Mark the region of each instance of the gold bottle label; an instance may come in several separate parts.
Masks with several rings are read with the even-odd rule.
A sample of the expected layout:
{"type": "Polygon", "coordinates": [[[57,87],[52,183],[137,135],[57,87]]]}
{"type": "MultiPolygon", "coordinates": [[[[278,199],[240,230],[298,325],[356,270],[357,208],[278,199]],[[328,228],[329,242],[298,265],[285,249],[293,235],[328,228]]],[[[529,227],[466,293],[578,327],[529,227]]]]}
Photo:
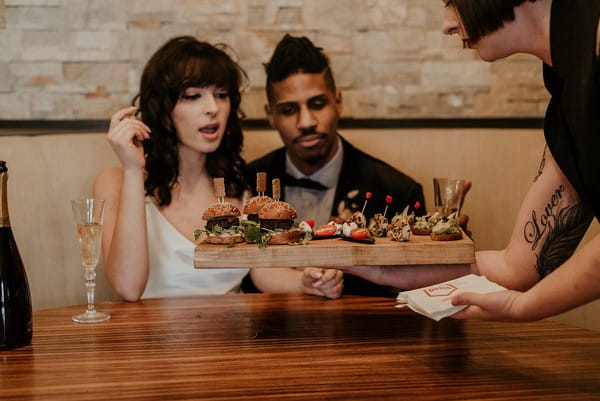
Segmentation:
{"type": "Polygon", "coordinates": [[[0,173],[0,227],[8,227],[10,226],[8,210],[7,193],[7,178],[8,178],[7,174],[3,172],[4,173],[0,173]]]}

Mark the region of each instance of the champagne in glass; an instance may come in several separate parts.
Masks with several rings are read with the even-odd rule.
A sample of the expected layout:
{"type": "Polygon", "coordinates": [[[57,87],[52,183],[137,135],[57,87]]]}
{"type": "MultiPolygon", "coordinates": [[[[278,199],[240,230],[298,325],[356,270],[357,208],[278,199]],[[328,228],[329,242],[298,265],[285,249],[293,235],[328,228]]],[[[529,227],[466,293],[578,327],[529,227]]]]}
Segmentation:
{"type": "Polygon", "coordinates": [[[99,260],[101,247],[100,248],[102,233],[102,225],[98,223],[90,223],[88,224],[78,224],[77,227],[79,241],[81,261],[85,269],[95,268],[99,260]]]}
{"type": "Polygon", "coordinates": [[[85,312],[73,316],[72,320],[79,323],[91,323],[100,322],[110,319],[110,314],[96,311],[94,304],[95,280],[96,277],[95,268],[99,260],[101,251],[102,229],[102,224],[104,201],[90,198],[73,200],[71,202],[78,234],[81,262],[85,270],[84,274],[86,281],[87,299],[88,307],[85,312]]]}
{"type": "Polygon", "coordinates": [[[465,180],[459,179],[441,178],[433,178],[434,190],[434,196],[435,210],[443,216],[447,217],[455,212],[459,215],[463,196],[463,191],[465,183],[465,180]]]}

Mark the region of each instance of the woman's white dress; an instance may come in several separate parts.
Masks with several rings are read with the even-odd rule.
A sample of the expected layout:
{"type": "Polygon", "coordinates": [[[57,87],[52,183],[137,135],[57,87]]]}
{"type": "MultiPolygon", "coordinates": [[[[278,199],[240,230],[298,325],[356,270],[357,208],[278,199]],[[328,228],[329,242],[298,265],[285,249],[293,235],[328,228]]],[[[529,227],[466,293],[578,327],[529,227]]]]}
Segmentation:
{"type": "Polygon", "coordinates": [[[160,212],[151,200],[146,198],[146,212],[150,268],[148,283],[141,298],[169,297],[208,294],[223,294],[231,292],[239,292],[241,282],[244,276],[248,273],[249,269],[194,269],[194,250],[196,245],[178,231],[171,224],[160,212]]]}

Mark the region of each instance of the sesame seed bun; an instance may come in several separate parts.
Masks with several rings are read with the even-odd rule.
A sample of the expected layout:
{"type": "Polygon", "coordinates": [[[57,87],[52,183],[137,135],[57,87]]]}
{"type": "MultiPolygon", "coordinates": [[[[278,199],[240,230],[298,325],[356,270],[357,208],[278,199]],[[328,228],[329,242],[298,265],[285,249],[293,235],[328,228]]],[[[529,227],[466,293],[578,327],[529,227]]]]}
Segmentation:
{"type": "Polygon", "coordinates": [[[290,220],[294,220],[297,216],[296,211],[293,206],[288,203],[281,201],[274,201],[264,205],[260,210],[258,214],[259,219],[273,219],[290,220]]]}
{"type": "Polygon", "coordinates": [[[207,220],[215,217],[219,217],[230,216],[237,217],[241,215],[239,208],[231,203],[227,202],[219,202],[212,206],[207,209],[203,214],[202,219],[207,220]]]}
{"type": "Polygon", "coordinates": [[[273,201],[272,197],[264,196],[256,196],[251,198],[244,204],[243,211],[244,214],[258,214],[261,208],[266,204],[273,201]]]}

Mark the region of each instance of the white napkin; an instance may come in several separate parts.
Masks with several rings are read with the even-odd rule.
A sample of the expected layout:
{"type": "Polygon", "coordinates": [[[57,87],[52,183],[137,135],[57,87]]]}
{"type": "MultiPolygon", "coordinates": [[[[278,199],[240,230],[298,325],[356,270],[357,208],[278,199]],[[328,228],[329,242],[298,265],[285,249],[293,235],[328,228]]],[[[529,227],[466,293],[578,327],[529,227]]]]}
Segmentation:
{"type": "Polygon", "coordinates": [[[414,290],[400,292],[397,297],[398,304],[396,307],[401,308],[407,306],[414,311],[437,321],[453,314],[467,307],[467,305],[453,306],[450,299],[455,295],[461,292],[473,292],[482,294],[504,290],[505,288],[486,279],[486,277],[470,274],[453,280],[414,290]]]}

